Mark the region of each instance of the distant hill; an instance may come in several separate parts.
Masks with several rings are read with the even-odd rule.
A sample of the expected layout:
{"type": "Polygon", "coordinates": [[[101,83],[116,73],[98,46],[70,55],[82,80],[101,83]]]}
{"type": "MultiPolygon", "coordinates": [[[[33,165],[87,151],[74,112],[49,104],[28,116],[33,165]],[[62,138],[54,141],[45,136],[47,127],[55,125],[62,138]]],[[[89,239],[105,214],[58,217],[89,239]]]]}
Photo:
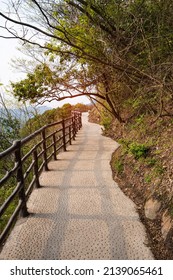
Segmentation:
{"type": "MultiPolygon", "coordinates": [[[[34,117],[37,114],[43,114],[45,111],[53,109],[51,107],[45,106],[40,106],[32,107],[34,106],[29,106],[25,108],[27,109],[21,108],[8,108],[9,113],[14,117],[15,117],[21,121],[21,122],[25,122],[26,121],[30,118],[34,117]]],[[[0,107],[0,116],[5,117],[7,114],[6,110],[4,108],[0,107]]]]}

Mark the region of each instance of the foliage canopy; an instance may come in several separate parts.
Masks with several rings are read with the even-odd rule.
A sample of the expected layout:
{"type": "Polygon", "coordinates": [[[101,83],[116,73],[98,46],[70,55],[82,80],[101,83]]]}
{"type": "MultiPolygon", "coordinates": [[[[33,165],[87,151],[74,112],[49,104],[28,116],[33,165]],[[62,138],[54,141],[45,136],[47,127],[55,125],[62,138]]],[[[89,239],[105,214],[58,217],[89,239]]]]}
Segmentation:
{"type": "Polygon", "coordinates": [[[133,116],[143,113],[155,114],[159,117],[167,115],[172,117],[172,64],[173,36],[172,32],[173,24],[172,18],[173,4],[171,0],[158,0],[154,1],[148,0],[104,0],[100,1],[94,0],[78,0],[22,1],[13,0],[8,12],[0,12],[0,16],[6,21],[5,27],[8,32],[3,37],[18,38],[23,41],[24,45],[31,44],[40,48],[48,59],[47,61],[36,66],[32,73],[28,73],[26,79],[12,84],[14,93],[19,99],[43,102],[52,99],[61,100],[65,98],[85,95],[92,99],[102,103],[120,122],[127,120],[133,116]]]}

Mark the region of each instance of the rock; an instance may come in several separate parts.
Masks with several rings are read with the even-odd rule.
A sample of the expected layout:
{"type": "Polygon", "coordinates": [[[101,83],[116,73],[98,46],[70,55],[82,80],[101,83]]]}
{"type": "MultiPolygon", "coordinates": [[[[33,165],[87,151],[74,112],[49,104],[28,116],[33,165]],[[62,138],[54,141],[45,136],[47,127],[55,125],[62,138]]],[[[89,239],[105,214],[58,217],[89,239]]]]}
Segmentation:
{"type": "Polygon", "coordinates": [[[161,206],[161,202],[155,199],[151,198],[145,203],[144,209],[146,218],[153,220],[156,219],[158,212],[159,211],[161,206]]]}
{"type": "Polygon", "coordinates": [[[173,226],[173,222],[169,214],[168,215],[168,211],[165,211],[163,215],[162,216],[161,230],[163,238],[165,239],[163,240],[166,240],[169,232],[173,226]]]}

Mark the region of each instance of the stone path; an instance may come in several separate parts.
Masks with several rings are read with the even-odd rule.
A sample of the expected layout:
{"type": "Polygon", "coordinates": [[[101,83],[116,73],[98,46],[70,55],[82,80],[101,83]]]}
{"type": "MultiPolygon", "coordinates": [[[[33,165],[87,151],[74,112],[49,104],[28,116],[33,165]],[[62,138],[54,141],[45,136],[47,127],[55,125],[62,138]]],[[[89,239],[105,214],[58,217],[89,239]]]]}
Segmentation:
{"type": "Polygon", "coordinates": [[[86,112],[83,116],[83,127],[79,132],[72,146],[68,146],[68,151],[60,153],[57,161],[50,162],[49,167],[51,171],[42,173],[41,178],[42,188],[34,190],[29,200],[28,205],[29,212],[34,213],[27,218],[18,221],[7,242],[0,256],[3,259],[105,259],[109,260],[118,259],[154,259],[150,250],[145,244],[147,243],[145,230],[139,219],[135,206],[131,200],[124,195],[113,180],[110,165],[111,154],[118,146],[116,142],[108,138],[101,135],[101,128],[99,125],[88,123],[86,112]]]}

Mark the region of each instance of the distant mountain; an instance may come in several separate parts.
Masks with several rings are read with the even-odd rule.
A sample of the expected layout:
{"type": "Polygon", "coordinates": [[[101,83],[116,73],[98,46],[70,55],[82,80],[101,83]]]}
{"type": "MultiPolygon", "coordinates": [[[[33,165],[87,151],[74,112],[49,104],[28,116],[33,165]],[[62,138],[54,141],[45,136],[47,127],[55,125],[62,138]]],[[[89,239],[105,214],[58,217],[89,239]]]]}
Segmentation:
{"type": "MultiPolygon", "coordinates": [[[[21,122],[25,122],[26,121],[30,118],[34,117],[37,114],[43,114],[45,111],[53,109],[51,107],[45,106],[39,106],[35,107],[29,106],[26,109],[22,108],[8,108],[9,113],[14,117],[15,117],[21,121],[21,122]]],[[[7,113],[5,109],[1,107],[0,108],[0,116],[4,117],[7,116],[7,113]]]]}
{"type": "Polygon", "coordinates": [[[53,108],[52,107],[44,106],[38,106],[37,109],[39,113],[40,114],[41,114],[48,110],[52,110],[53,108]]]}

